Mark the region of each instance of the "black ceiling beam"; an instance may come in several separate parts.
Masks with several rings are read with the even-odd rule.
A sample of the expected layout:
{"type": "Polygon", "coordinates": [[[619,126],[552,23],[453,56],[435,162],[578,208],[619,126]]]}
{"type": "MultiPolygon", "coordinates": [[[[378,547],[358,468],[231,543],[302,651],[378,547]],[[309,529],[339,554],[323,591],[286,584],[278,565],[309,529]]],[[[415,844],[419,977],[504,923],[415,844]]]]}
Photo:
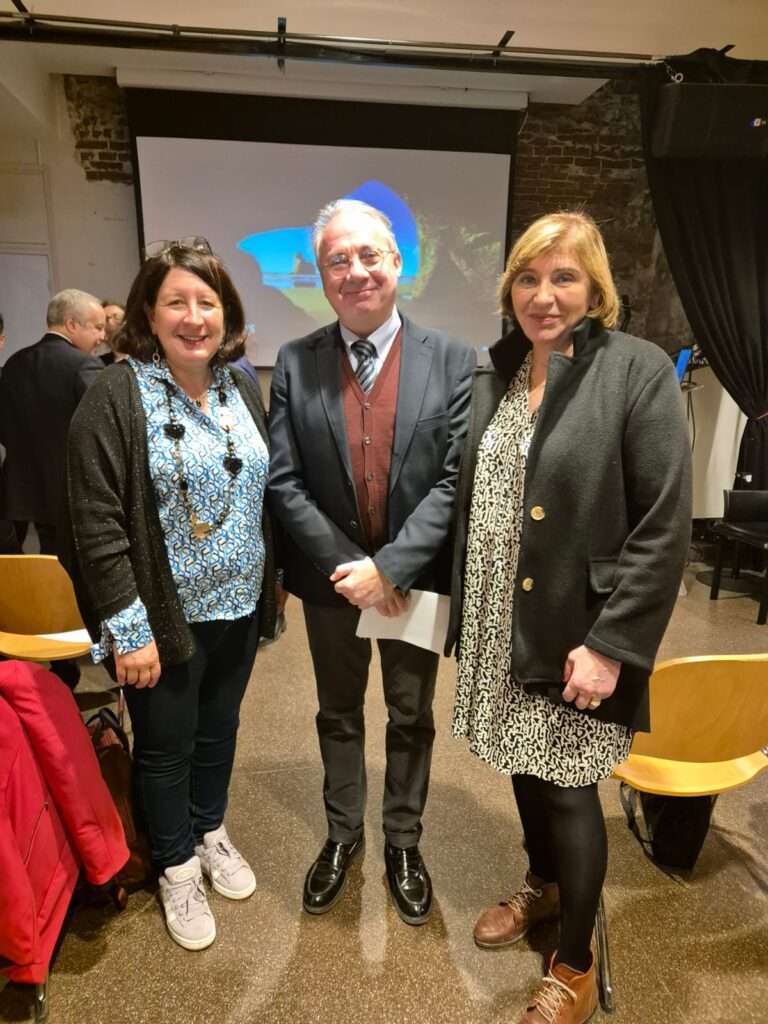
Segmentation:
{"type": "Polygon", "coordinates": [[[573,51],[530,48],[438,43],[425,43],[312,35],[213,29],[144,23],[105,21],[57,16],[8,14],[0,12],[0,40],[194,53],[212,53],[227,56],[272,56],[276,58],[337,62],[364,65],[404,66],[451,70],[605,78],[634,78],[654,59],[650,54],[601,54],[595,51],[573,51]]]}

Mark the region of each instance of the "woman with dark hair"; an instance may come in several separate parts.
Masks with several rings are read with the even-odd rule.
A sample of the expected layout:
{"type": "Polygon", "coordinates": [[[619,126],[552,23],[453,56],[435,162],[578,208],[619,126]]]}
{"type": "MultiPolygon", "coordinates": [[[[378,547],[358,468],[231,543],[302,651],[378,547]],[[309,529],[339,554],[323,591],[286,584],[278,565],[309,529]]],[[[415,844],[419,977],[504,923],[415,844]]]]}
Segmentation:
{"type": "Polygon", "coordinates": [[[106,369],[81,403],[72,421],[68,447],[69,545],[62,555],[72,577],[83,617],[94,640],[94,660],[106,660],[125,691],[133,728],[136,794],[145,819],[154,860],[160,870],[160,895],[170,936],[186,949],[202,949],[212,943],[217,933],[201,878],[205,873],[215,891],[232,899],[246,899],[255,889],[254,873],[230,840],[223,823],[242,699],[254,660],[259,635],[273,635],[275,617],[275,575],[269,523],[263,505],[268,460],[265,416],[258,387],[230,364],[244,353],[244,312],[230,277],[203,238],[157,244],[133,283],[116,345],[128,358],[106,369]]]}
{"type": "Polygon", "coordinates": [[[458,641],[458,677],[453,733],[468,739],[471,751],[510,777],[525,837],[528,869],[521,888],[481,914],[474,928],[475,943],[484,948],[509,947],[542,921],[559,920],[559,941],[546,972],[519,1024],[583,1024],[597,1008],[597,991],[591,939],[607,861],[606,833],[597,786],[629,752],[633,730],[649,730],[648,677],[678,591],[690,535],[691,509],[689,440],[674,368],[663,349],[614,330],[620,307],[602,237],[588,216],[561,212],[538,219],[513,246],[500,287],[501,307],[515,328],[491,348],[491,364],[475,373],[468,433],[457,488],[457,535],[449,646],[458,641]]]}

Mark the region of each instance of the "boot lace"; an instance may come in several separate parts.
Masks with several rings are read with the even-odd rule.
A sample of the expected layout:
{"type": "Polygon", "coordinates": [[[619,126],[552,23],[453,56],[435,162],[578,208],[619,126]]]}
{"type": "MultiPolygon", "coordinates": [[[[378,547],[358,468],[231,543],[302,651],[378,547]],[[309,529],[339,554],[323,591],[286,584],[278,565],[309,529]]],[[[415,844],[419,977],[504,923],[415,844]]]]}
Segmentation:
{"type": "Polygon", "coordinates": [[[524,916],[528,909],[528,907],[543,895],[543,890],[531,887],[526,880],[521,889],[512,895],[509,899],[502,901],[502,905],[506,905],[514,911],[518,912],[524,916]]]}
{"type": "Polygon", "coordinates": [[[574,991],[549,972],[542,980],[541,988],[534,995],[531,1008],[535,1008],[550,1024],[554,1022],[559,1012],[569,998],[575,1003],[576,995],[574,991]]]}

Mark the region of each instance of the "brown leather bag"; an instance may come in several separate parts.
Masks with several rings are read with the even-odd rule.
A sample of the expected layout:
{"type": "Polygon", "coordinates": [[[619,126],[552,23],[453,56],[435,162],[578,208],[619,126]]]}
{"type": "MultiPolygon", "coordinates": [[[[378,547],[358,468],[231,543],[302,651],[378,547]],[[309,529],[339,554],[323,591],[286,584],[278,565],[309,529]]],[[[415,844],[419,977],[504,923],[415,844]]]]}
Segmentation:
{"type": "Polygon", "coordinates": [[[148,840],[144,832],[137,826],[134,808],[132,785],[132,763],[129,740],[116,715],[108,708],[102,708],[86,722],[99,762],[102,774],[122,821],[130,857],[114,880],[128,889],[141,887],[155,876],[148,840]]]}

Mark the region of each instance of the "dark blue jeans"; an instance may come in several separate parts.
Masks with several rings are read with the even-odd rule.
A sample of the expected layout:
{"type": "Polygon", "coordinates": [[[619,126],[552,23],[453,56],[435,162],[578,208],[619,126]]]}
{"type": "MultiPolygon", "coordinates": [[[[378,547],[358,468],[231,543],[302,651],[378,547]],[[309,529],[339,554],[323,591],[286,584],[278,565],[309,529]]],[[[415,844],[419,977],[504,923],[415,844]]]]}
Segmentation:
{"type": "Polygon", "coordinates": [[[124,687],[134,734],[134,781],[136,795],[149,836],[153,858],[160,869],[188,861],[203,834],[217,828],[223,821],[235,752],[240,706],[254,661],[259,636],[258,613],[243,619],[190,624],[197,645],[192,659],[163,669],[155,688],[124,687]]]}

